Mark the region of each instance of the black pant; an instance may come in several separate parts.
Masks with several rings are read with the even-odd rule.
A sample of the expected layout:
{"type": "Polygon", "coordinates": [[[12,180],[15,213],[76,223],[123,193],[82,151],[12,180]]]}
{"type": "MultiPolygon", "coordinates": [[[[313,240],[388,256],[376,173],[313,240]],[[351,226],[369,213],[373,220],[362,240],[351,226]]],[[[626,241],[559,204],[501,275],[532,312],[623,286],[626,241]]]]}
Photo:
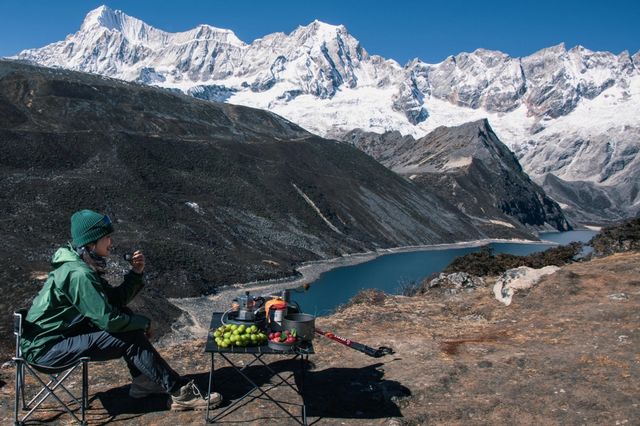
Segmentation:
{"type": "Polygon", "coordinates": [[[66,338],[55,345],[45,354],[35,361],[39,364],[55,367],[71,363],[82,357],[88,357],[93,361],[104,361],[124,357],[133,378],[143,373],[170,393],[177,390],[181,384],[180,377],[165,361],[150,343],[142,330],[126,332],[116,333],[109,333],[105,331],[95,331],[66,338]]]}

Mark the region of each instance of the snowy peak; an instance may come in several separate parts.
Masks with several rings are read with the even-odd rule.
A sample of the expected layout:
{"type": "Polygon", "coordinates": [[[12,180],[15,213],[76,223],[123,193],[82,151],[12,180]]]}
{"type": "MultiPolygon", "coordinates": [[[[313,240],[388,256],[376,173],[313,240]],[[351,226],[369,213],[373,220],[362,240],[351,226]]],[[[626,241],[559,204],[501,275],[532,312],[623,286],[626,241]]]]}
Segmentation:
{"type": "Polygon", "coordinates": [[[306,91],[320,98],[332,98],[342,85],[355,89],[359,79],[358,72],[362,61],[368,59],[368,55],[357,40],[349,34],[343,25],[335,26],[316,20],[309,25],[298,27],[289,37],[292,46],[295,46],[296,50],[301,49],[304,56],[297,58],[300,66],[304,60],[303,68],[308,75],[312,77],[306,91]]]}
{"type": "Polygon", "coordinates": [[[284,89],[281,93],[282,99],[289,99],[306,93],[322,99],[333,97],[341,87],[356,87],[361,78],[365,83],[370,80],[368,72],[360,70],[362,61],[368,60],[368,55],[357,40],[351,36],[343,25],[332,25],[316,20],[306,26],[300,26],[289,35],[278,33],[266,36],[248,45],[239,39],[231,30],[202,25],[181,33],[170,33],[155,28],[120,11],[102,6],[88,13],[79,31],[62,41],[42,48],[24,51],[17,57],[45,65],[108,75],[112,77],[169,87],[200,95],[210,93],[215,100],[226,99],[228,95],[247,88],[254,93],[266,92],[278,83],[288,86],[294,86],[293,90],[284,89]],[[220,81],[234,79],[232,83],[220,81]],[[207,82],[213,87],[203,87],[207,82]]]}
{"type": "Polygon", "coordinates": [[[242,46],[246,45],[231,30],[218,28],[204,24],[198,26],[194,29],[179,33],[168,33],[147,24],[143,21],[130,16],[119,10],[115,10],[103,5],[89,12],[85,18],[79,32],[75,35],[76,37],[89,32],[103,29],[122,34],[129,43],[145,43],[153,47],[158,48],[167,44],[180,44],[191,41],[204,40],[216,41],[234,46],[242,46]]]}
{"type": "Polygon", "coordinates": [[[583,99],[594,99],[606,90],[614,86],[622,88],[628,87],[630,83],[630,78],[639,76],[637,70],[624,52],[617,56],[609,52],[594,52],[579,45],[567,51],[563,45],[541,50],[530,56],[521,59],[522,68],[527,84],[527,92],[523,99],[531,114],[540,117],[556,118],[567,115],[573,111],[583,99]]]}
{"type": "Polygon", "coordinates": [[[223,29],[204,24],[198,26],[194,29],[182,34],[187,35],[196,40],[200,39],[207,40],[217,40],[233,46],[241,47],[247,45],[237,37],[234,32],[228,29],[223,29]]]}
{"type": "Polygon", "coordinates": [[[146,42],[150,41],[149,35],[155,33],[164,33],[138,19],[132,17],[119,10],[115,10],[103,5],[89,12],[86,16],[79,31],[83,33],[104,29],[114,32],[122,33],[130,42],[146,42]]]}
{"type": "Polygon", "coordinates": [[[490,112],[503,113],[513,111],[522,106],[526,108],[529,115],[540,118],[557,118],[571,113],[582,99],[593,99],[605,90],[613,86],[628,87],[630,78],[638,76],[638,69],[626,51],[617,56],[609,52],[594,52],[579,45],[569,50],[562,43],[521,58],[513,58],[501,52],[482,49],[449,57],[439,64],[432,65],[417,61],[409,62],[407,68],[419,92],[426,96],[444,100],[459,106],[474,109],[484,109],[490,112]]]}
{"type": "Polygon", "coordinates": [[[547,56],[545,55],[555,56],[560,55],[566,53],[566,47],[564,42],[559,43],[559,44],[545,48],[539,50],[538,52],[534,53],[534,55],[538,54],[547,56]]]}
{"type": "Polygon", "coordinates": [[[484,108],[491,111],[504,112],[512,111],[519,106],[521,97],[526,91],[526,82],[518,59],[512,58],[502,52],[479,49],[471,53],[462,53],[455,56],[451,56],[439,64],[432,65],[421,62],[413,62],[409,71],[416,82],[417,89],[426,96],[444,100],[456,105],[473,109],[484,108]]]}
{"type": "MultiPolygon", "coordinates": [[[[41,48],[21,52],[17,57],[41,64],[97,73],[127,80],[133,80],[199,94],[212,93],[212,100],[226,100],[276,111],[316,132],[326,135],[335,130],[324,128],[313,106],[308,110],[308,121],[292,108],[290,115],[284,111],[302,95],[310,95],[317,100],[332,99],[339,94],[354,98],[347,89],[381,90],[366,101],[371,110],[352,119],[342,114],[329,113],[329,127],[335,127],[337,121],[343,133],[357,127],[377,131],[395,130],[419,136],[443,123],[458,124],[459,120],[429,121],[431,100],[443,100],[456,107],[500,114],[512,112],[524,107],[527,116],[539,121],[567,116],[584,100],[594,99],[613,85],[625,89],[631,86],[630,79],[638,77],[639,52],[631,59],[626,51],[617,56],[608,52],[593,52],[579,45],[567,51],[564,43],[543,49],[527,57],[515,58],[501,52],[482,49],[451,56],[439,64],[427,64],[415,59],[402,68],[395,61],[369,55],[343,25],[333,25],[317,20],[295,29],[291,34],[274,33],[245,45],[231,30],[205,25],[180,33],[164,32],[120,11],[101,6],[87,14],[80,30],[63,41],[41,48]],[[268,92],[270,96],[257,99],[249,94],[268,92]]],[[[541,129],[537,123],[528,123],[530,129],[541,129]]]]}
{"type": "Polygon", "coordinates": [[[311,42],[308,44],[313,44],[335,40],[338,37],[347,37],[353,39],[346,29],[343,25],[333,25],[317,20],[312,21],[309,25],[297,27],[291,34],[292,38],[300,40],[304,43],[311,42]]]}
{"type": "Polygon", "coordinates": [[[81,26],[81,31],[87,31],[96,27],[102,27],[113,30],[121,30],[123,25],[123,17],[129,17],[119,10],[115,11],[104,5],[102,5],[87,14],[81,26]]]}
{"type": "MultiPolygon", "coordinates": [[[[169,45],[179,49],[181,45],[195,45],[205,43],[213,49],[217,48],[222,49],[232,50],[244,48],[246,44],[236,36],[234,32],[227,29],[223,29],[204,24],[187,31],[178,33],[166,33],[169,45]]],[[[158,46],[159,49],[166,46],[158,46]]]]}
{"type": "Polygon", "coordinates": [[[81,26],[81,31],[88,31],[97,27],[102,27],[111,30],[121,31],[130,26],[136,26],[147,25],[142,21],[131,17],[119,10],[114,10],[104,5],[102,5],[87,14],[81,26]]]}

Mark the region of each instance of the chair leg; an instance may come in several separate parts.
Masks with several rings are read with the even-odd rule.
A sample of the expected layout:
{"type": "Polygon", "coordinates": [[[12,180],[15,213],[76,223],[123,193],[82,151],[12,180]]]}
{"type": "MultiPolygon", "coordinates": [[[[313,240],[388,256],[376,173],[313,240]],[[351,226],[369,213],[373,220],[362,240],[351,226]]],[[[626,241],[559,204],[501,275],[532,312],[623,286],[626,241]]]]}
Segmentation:
{"type": "Polygon", "coordinates": [[[57,380],[60,375],[59,373],[57,374],[48,374],[49,381],[41,388],[39,392],[32,397],[29,402],[25,403],[25,410],[32,406],[33,403],[45,393],[45,397],[37,404],[39,405],[47,396],[46,391],[53,386],[53,388],[60,388],[60,390],[65,392],[75,401],[79,403],[77,399],[73,394],[68,391],[64,385],[61,380],[57,380]]]}
{"type": "Polygon", "coordinates": [[[80,366],[77,364],[60,373],[54,374],[47,374],[49,382],[45,384],[46,376],[40,375],[28,364],[21,358],[13,358],[16,363],[15,388],[14,426],[24,426],[27,419],[50,397],[56,401],[69,415],[82,425],[87,425],[86,414],[88,407],[89,384],[88,377],[88,359],[82,359],[82,386],[80,399],[76,397],[63,384],[68,377],[80,366]],[[30,402],[26,402],[25,377],[27,372],[35,378],[42,388],[30,402]],[[78,417],[71,409],[70,406],[59,397],[55,392],[63,392],[72,398],[69,403],[79,403],[82,416],[78,417]],[[21,405],[24,411],[29,411],[20,419],[19,413],[21,405]]]}
{"type": "Polygon", "coordinates": [[[81,423],[81,420],[73,412],[68,405],[64,403],[56,393],[56,390],[61,390],[58,388],[65,388],[62,384],[75,369],[75,366],[55,377],[55,380],[51,380],[49,383],[45,383],[42,378],[27,366],[30,372],[43,388],[38,395],[44,393],[44,395],[31,407],[31,403],[28,405],[32,408],[28,412],[23,418],[22,423],[33,414],[47,398],[51,397],[71,416],[78,422],[81,423]],[[52,382],[54,385],[50,386],[52,382]]]}
{"type": "MultiPolygon", "coordinates": [[[[18,422],[18,413],[20,405],[20,396],[23,395],[23,388],[22,390],[23,382],[21,379],[21,371],[22,365],[20,361],[16,360],[15,389],[15,398],[14,425],[17,426],[21,423],[18,422]]],[[[22,402],[24,403],[24,398],[22,398],[22,402]]]]}
{"type": "Polygon", "coordinates": [[[21,394],[23,410],[27,410],[28,406],[26,402],[26,396],[25,398],[26,393],[25,386],[25,368],[24,363],[21,363],[20,368],[20,382],[21,394]]]}
{"type": "MultiPolygon", "coordinates": [[[[59,383],[59,388],[61,391],[66,393],[71,399],[71,401],[76,403],[80,406],[82,402],[82,396],[81,394],[80,399],[70,391],[66,388],[62,382],[59,383]]],[[[49,385],[53,383],[54,384],[58,383],[58,376],[60,375],[50,375],[51,380],[49,383],[49,385]]],[[[58,387],[58,385],[55,386],[58,387]]]]}

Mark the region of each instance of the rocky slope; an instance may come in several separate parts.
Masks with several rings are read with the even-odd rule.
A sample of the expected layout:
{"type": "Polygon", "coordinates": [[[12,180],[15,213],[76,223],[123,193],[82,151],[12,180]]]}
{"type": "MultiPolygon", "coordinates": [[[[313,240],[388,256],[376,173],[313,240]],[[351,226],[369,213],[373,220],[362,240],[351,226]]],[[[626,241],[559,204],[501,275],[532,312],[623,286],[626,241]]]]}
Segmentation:
{"type": "Polygon", "coordinates": [[[26,306],[46,275],[53,250],[68,240],[68,217],[79,208],[91,208],[108,213],[116,223],[116,261],[110,266],[114,276],[128,267],[119,255],[134,248],[143,248],[149,260],[146,292],[141,303],[164,325],[177,314],[163,303],[165,297],[186,297],[214,291],[217,286],[294,274],[293,266],[299,262],[386,247],[476,239],[485,235],[445,201],[398,176],[357,149],[313,135],[274,114],[245,107],[211,103],[159,89],[88,74],[32,66],[10,61],[0,61],[0,136],[3,152],[0,161],[0,247],[2,288],[10,296],[0,301],[3,333],[7,330],[11,308],[26,306]]]}
{"type": "MultiPolygon", "coordinates": [[[[633,200],[638,189],[636,182],[631,181],[621,182],[619,186],[615,185],[604,188],[596,183],[587,181],[566,181],[550,173],[545,175],[544,179],[541,185],[549,196],[560,203],[565,214],[576,222],[581,223],[610,224],[637,213],[634,209],[624,209],[629,200],[633,200]]],[[[599,167],[596,163],[593,167],[599,167]]]]}
{"type": "Polygon", "coordinates": [[[439,194],[472,218],[478,226],[489,232],[495,232],[496,228],[505,228],[515,236],[522,236],[531,228],[538,229],[551,228],[563,231],[571,228],[557,203],[548,197],[543,189],[530,180],[511,151],[499,140],[486,119],[451,128],[442,127],[415,141],[411,136],[402,136],[396,132],[381,135],[359,131],[348,132],[343,139],[371,155],[395,172],[426,188],[437,189],[439,194]]]}
{"type": "MultiPolygon", "coordinates": [[[[360,425],[528,425],[633,424],[640,414],[637,396],[640,391],[640,332],[637,326],[640,316],[640,253],[631,252],[567,266],[541,280],[534,288],[516,293],[509,307],[495,300],[489,280],[486,286],[453,294],[435,289],[420,297],[385,296],[359,297],[358,302],[329,317],[318,318],[318,326],[375,347],[383,345],[394,347],[396,354],[375,360],[331,341],[316,338],[310,368],[305,377],[306,400],[309,423],[360,425]]],[[[118,420],[134,425],[166,425],[203,423],[204,413],[166,411],[166,398],[152,397],[141,403],[127,397],[129,379],[122,361],[90,364],[90,424],[118,420]]],[[[160,349],[177,371],[195,379],[202,390],[207,388],[210,359],[204,352],[204,338],[160,349]]],[[[223,419],[253,425],[294,423],[268,402],[258,398],[223,419]]],[[[236,373],[217,356],[215,381],[227,401],[240,397],[244,389],[236,373]]],[[[0,369],[0,423],[10,423],[13,404],[13,369],[8,366],[0,369]]],[[[289,389],[277,388],[270,393],[281,401],[297,403],[301,400],[289,389]]],[[[251,365],[247,370],[259,384],[271,384],[266,369],[251,365]]],[[[274,358],[273,368],[287,375],[296,365],[274,358]]],[[[40,419],[60,423],[67,421],[57,411],[41,414],[40,419]]]]}
{"type": "Polygon", "coordinates": [[[102,6],[88,14],[79,31],[52,45],[20,52],[16,57],[48,66],[68,68],[180,90],[197,97],[271,110],[318,134],[336,137],[354,129],[377,132],[395,131],[420,137],[441,126],[454,126],[487,117],[497,135],[516,155],[526,172],[539,184],[560,179],[565,187],[588,191],[589,196],[572,197],[573,191],[560,191],[554,184],[556,200],[572,208],[575,217],[586,222],[609,222],[635,215],[640,208],[639,181],[640,124],[636,112],[640,107],[640,54],[597,52],[578,46],[568,49],[562,44],[544,49],[522,58],[483,49],[451,56],[439,64],[428,64],[416,59],[403,66],[392,60],[369,54],[344,26],[335,26],[315,21],[288,34],[274,33],[248,43],[241,41],[229,30],[203,25],[181,33],[168,33],[118,11],[102,6]],[[599,214],[588,202],[588,198],[602,198],[611,206],[599,214]]]}

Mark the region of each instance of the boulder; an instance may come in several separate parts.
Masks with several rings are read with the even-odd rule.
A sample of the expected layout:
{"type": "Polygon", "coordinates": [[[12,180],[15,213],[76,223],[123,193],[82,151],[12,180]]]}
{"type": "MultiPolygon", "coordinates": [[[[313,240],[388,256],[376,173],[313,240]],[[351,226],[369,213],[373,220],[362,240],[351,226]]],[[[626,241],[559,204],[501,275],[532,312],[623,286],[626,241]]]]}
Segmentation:
{"type": "Polygon", "coordinates": [[[428,282],[428,289],[435,288],[440,288],[445,289],[449,292],[454,294],[461,290],[471,291],[477,287],[484,286],[484,281],[482,278],[474,276],[464,272],[458,272],[449,274],[440,273],[439,276],[428,282]]]}
{"type": "Polygon", "coordinates": [[[509,269],[499,276],[493,289],[495,298],[507,306],[511,304],[512,298],[516,291],[530,288],[537,284],[542,277],[556,272],[560,268],[556,266],[548,266],[538,269],[523,266],[517,268],[509,269]]]}

